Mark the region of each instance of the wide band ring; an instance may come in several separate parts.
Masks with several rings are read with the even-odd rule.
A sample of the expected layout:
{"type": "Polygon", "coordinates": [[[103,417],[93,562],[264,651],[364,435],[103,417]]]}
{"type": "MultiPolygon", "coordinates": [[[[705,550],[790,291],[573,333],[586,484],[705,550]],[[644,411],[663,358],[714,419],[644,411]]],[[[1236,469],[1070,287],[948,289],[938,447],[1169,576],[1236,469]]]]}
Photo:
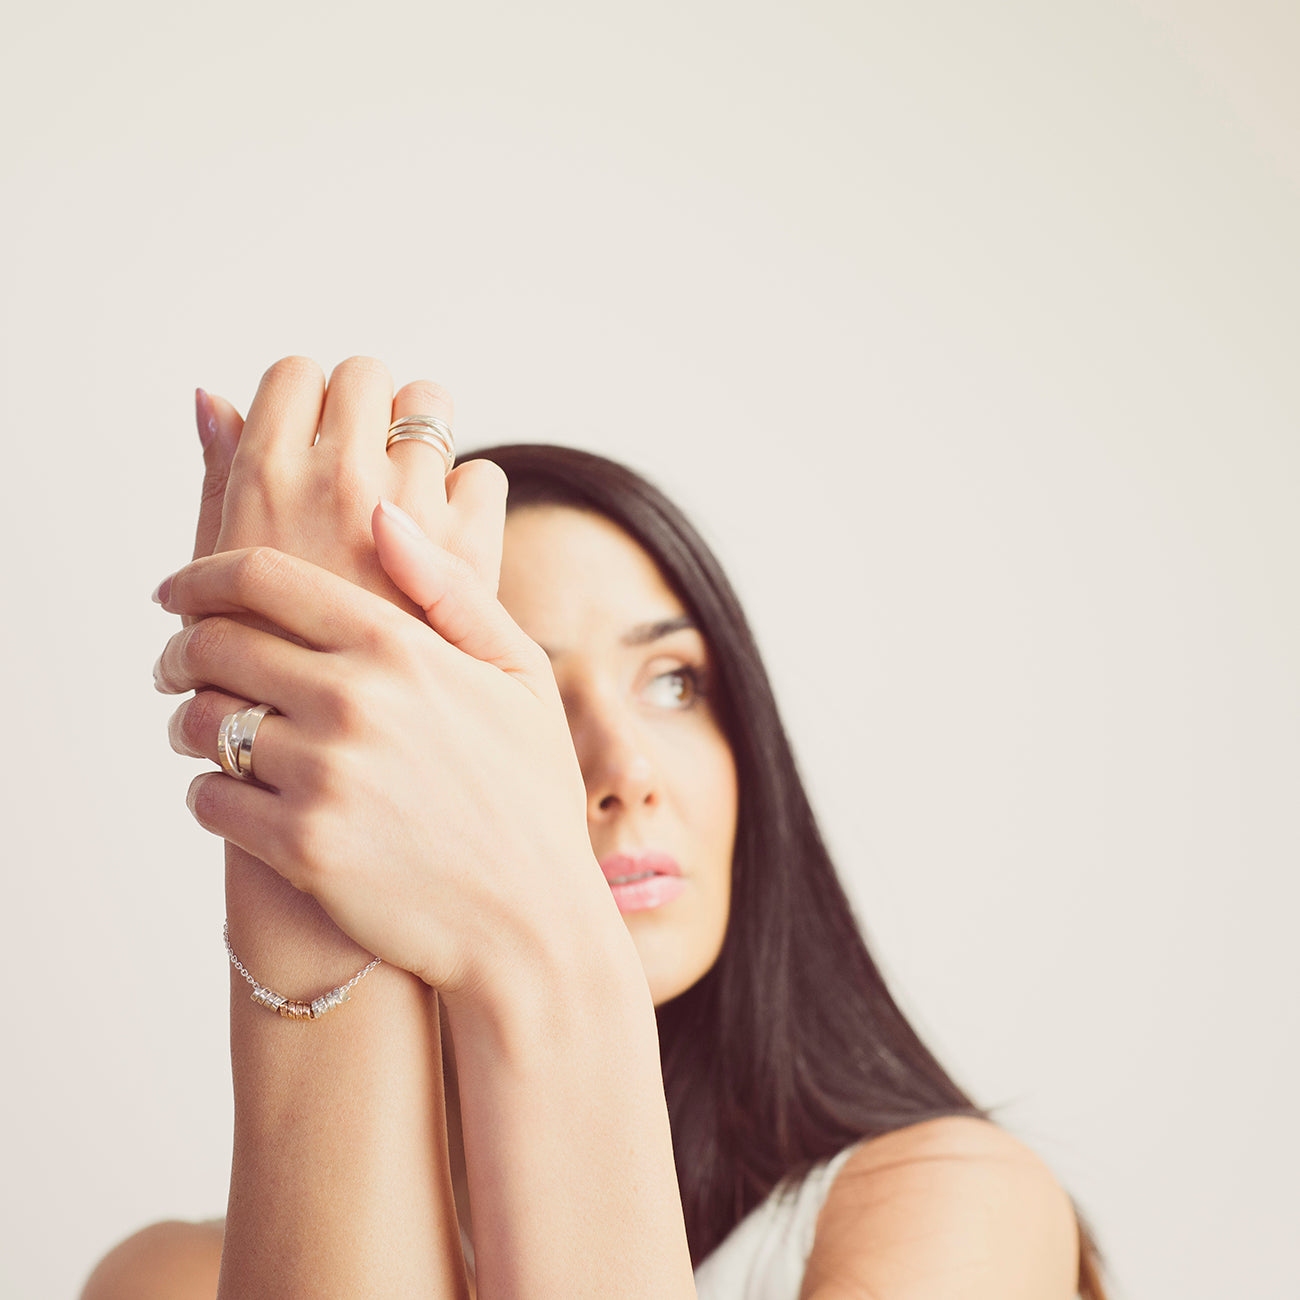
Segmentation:
{"type": "Polygon", "coordinates": [[[390,425],[386,446],[387,451],[396,443],[404,441],[417,441],[432,447],[442,455],[445,463],[445,472],[450,472],[455,460],[454,440],[449,424],[437,416],[417,414],[401,418],[390,425]]]}
{"type": "Polygon", "coordinates": [[[228,775],[240,780],[253,780],[253,745],[257,731],[263,718],[276,710],[270,704],[258,704],[225,716],[220,725],[218,733],[217,750],[218,760],[223,771],[228,775]]]}

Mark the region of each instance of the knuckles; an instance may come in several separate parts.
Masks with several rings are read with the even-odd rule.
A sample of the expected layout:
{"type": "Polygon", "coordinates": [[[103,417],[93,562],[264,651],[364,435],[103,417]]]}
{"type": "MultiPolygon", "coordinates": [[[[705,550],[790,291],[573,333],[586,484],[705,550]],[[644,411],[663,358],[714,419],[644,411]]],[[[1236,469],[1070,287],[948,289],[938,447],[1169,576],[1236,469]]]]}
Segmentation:
{"type": "Polygon", "coordinates": [[[283,821],[278,831],[277,853],[281,858],[278,868],[299,889],[318,896],[336,872],[336,851],[333,847],[339,840],[329,814],[319,800],[313,800],[283,821]]]}
{"type": "Polygon", "coordinates": [[[359,674],[336,669],[322,684],[317,699],[317,717],[327,734],[344,738],[357,735],[366,730],[371,710],[367,697],[366,685],[359,674]]]}
{"type": "Polygon", "coordinates": [[[503,507],[508,493],[508,478],[505,471],[495,462],[485,459],[476,459],[459,466],[455,472],[464,480],[473,480],[475,493],[493,501],[498,500],[503,507]]]}
{"type": "Polygon", "coordinates": [[[316,361],[308,357],[291,355],[275,362],[264,372],[262,384],[273,384],[277,386],[296,387],[300,385],[311,385],[323,388],[325,378],[322,369],[316,361]]]}
{"type": "Polygon", "coordinates": [[[383,666],[390,672],[403,673],[413,666],[416,647],[422,628],[416,617],[392,606],[375,612],[378,616],[359,625],[354,632],[354,649],[360,658],[383,666]]]}
{"type": "Polygon", "coordinates": [[[451,394],[443,385],[428,380],[418,380],[407,384],[395,396],[395,405],[399,405],[404,411],[438,415],[450,421],[453,417],[454,405],[451,394]]]}
{"type": "Polygon", "coordinates": [[[232,620],[221,616],[212,616],[202,619],[180,634],[177,658],[182,669],[202,673],[219,661],[225,648],[229,643],[235,626],[232,620]]]}
{"type": "Polygon", "coordinates": [[[390,673],[404,680],[418,679],[428,660],[430,638],[428,625],[404,614],[401,619],[388,621],[386,625],[376,625],[367,630],[366,650],[377,661],[385,665],[390,673]]]}
{"type": "Polygon", "coordinates": [[[215,751],[217,733],[227,710],[224,698],[213,692],[201,691],[178,707],[169,718],[168,731],[171,747],[178,753],[194,757],[207,757],[215,751]]]}
{"type": "Polygon", "coordinates": [[[244,603],[272,588],[282,584],[290,567],[289,558],[282,552],[267,546],[256,546],[241,552],[232,565],[230,573],[231,593],[237,602],[244,603]]]}
{"type": "Polygon", "coordinates": [[[342,512],[343,518],[354,521],[368,520],[381,486],[369,465],[349,459],[333,460],[328,457],[317,457],[312,463],[313,475],[312,494],[319,500],[319,508],[325,511],[342,512]]]}
{"type": "Polygon", "coordinates": [[[392,383],[391,373],[386,365],[378,359],[367,355],[355,355],[345,359],[336,366],[331,377],[331,385],[341,380],[346,382],[377,383],[384,385],[391,391],[392,383]]]}
{"type": "Polygon", "coordinates": [[[221,787],[223,779],[218,773],[205,773],[193,778],[187,793],[187,805],[193,817],[204,829],[219,834],[225,804],[224,793],[221,787]]]}

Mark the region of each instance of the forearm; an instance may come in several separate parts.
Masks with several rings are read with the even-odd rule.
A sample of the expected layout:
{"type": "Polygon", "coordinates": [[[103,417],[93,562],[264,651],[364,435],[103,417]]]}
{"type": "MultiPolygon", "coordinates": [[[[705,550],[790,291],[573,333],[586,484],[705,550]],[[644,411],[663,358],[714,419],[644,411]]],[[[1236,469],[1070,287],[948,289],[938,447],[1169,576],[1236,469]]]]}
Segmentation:
{"type": "MultiPolygon", "coordinates": [[[[235,1104],[234,1155],[219,1297],[377,1296],[462,1297],[467,1293],[449,1174],[436,1004],[429,988],[403,970],[381,964],[353,990],[352,1001],[307,1024],[284,1019],[250,1000],[250,986],[232,969],[231,1046],[235,1104]]],[[[227,902],[232,945],[255,979],[278,992],[308,999],[350,979],[369,959],[313,902],[239,849],[227,846],[227,902]]]]}
{"type": "Polygon", "coordinates": [[[613,908],[583,933],[582,951],[553,956],[525,968],[502,994],[450,1000],[446,1007],[455,1049],[473,1226],[479,1300],[509,1300],[554,1295],[676,1300],[695,1296],[665,1103],[653,1006],[636,950],[613,908]]]}

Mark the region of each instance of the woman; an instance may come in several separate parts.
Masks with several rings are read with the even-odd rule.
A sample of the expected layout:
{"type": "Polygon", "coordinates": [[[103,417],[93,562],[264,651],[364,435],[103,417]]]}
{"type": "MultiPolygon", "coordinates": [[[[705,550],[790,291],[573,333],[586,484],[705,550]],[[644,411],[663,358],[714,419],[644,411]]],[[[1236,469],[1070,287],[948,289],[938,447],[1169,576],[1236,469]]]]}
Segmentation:
{"type": "Polygon", "coordinates": [[[693,528],[649,485],[609,461],[552,448],[497,448],[443,476],[441,458],[415,441],[384,447],[384,428],[414,415],[450,419],[445,393],[424,384],[397,393],[377,363],[353,359],[330,378],[293,358],[267,371],[244,428],[224,402],[199,408],[209,474],[196,563],[162,584],[164,606],[192,621],[159,659],[161,689],[199,692],[174,718],[174,746],[215,760],[222,720],[253,702],[275,705],[255,734],[257,785],[214,772],[196,779],[189,802],[199,822],[227,839],[231,961],[290,997],[339,985],[380,957],[347,1007],[302,1028],[249,1003],[238,974],[231,1008],[237,1132],[226,1226],[159,1225],[117,1248],[88,1284],[86,1296],[214,1294],[221,1259],[221,1294],[463,1294],[462,1238],[482,1297],[516,1295],[845,1296],[1101,1296],[1092,1244],[1049,1170],[972,1106],[907,1026],[866,951],[816,830],[751,637],[731,590],[693,528]],[[502,475],[510,481],[502,560],[502,475]]]}

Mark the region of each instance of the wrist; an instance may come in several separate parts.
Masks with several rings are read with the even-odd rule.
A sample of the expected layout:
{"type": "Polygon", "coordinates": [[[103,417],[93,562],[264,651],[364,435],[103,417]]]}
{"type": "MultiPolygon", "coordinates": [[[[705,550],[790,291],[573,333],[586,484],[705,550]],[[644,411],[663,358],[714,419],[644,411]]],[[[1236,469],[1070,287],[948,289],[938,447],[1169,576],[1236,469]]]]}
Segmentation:
{"type": "Polygon", "coordinates": [[[572,1292],[576,1266],[600,1294],[624,1293],[631,1284],[637,1295],[694,1295],[660,1064],[658,1035],[650,989],[630,934],[607,890],[608,909],[585,908],[585,923],[570,922],[563,942],[542,948],[532,964],[519,966],[514,980],[444,998],[455,1059],[469,1201],[474,1214],[474,1246],[485,1279],[490,1264],[498,1291],[516,1296],[572,1292]]]}
{"type": "Polygon", "coordinates": [[[572,905],[559,910],[555,923],[533,932],[459,988],[438,990],[458,1044],[466,1035],[509,1057],[535,1046],[540,1037],[555,1043],[571,1033],[584,1036],[602,1021],[624,1022],[630,1010],[643,1014],[653,1026],[653,1004],[637,950],[608,890],[587,900],[577,912],[572,905]]]}
{"type": "Polygon", "coordinates": [[[226,844],[226,912],[230,942],[242,963],[259,983],[293,999],[310,1000],[347,980],[371,960],[371,955],[338,928],[313,897],[294,888],[268,866],[233,845],[226,844]]]}

